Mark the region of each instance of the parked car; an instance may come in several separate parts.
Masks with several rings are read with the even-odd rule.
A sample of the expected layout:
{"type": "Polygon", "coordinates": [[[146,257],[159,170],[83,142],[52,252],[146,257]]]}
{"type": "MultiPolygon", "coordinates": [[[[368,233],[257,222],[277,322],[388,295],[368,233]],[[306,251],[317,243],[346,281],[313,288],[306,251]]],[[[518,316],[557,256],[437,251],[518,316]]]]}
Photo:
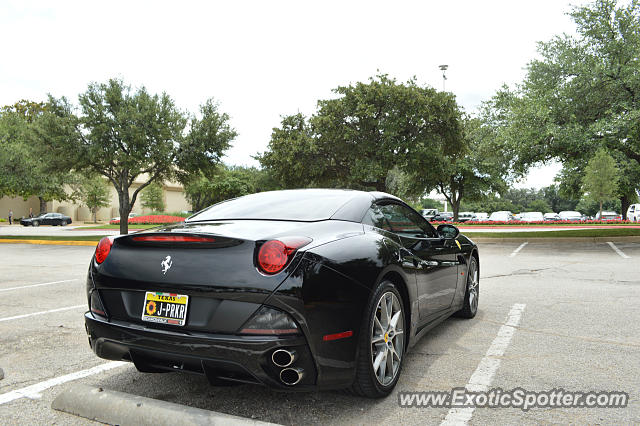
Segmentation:
{"type": "Polygon", "coordinates": [[[630,205],[627,211],[627,220],[631,221],[632,222],[640,222],[640,204],[634,204],[630,205]]]}
{"type": "Polygon", "coordinates": [[[438,209],[423,209],[421,213],[422,215],[425,219],[430,220],[435,216],[439,214],[439,213],[438,209]]]}
{"type": "MultiPolygon", "coordinates": [[[[135,213],[130,213],[128,216],[129,220],[130,219],[137,216],[139,215],[135,213]]],[[[120,219],[119,215],[118,217],[115,217],[110,220],[112,221],[119,221],[120,219]]]]}
{"type": "Polygon", "coordinates": [[[487,220],[489,216],[488,213],[484,212],[475,212],[476,220],[479,221],[485,221],[487,220]]]}
{"type": "Polygon", "coordinates": [[[435,222],[452,222],[453,220],[453,213],[451,212],[440,212],[440,213],[432,217],[430,221],[435,222]]]}
{"type": "Polygon", "coordinates": [[[600,212],[598,212],[595,217],[595,220],[600,221],[613,221],[622,220],[622,216],[619,214],[615,212],[611,211],[603,211],[601,216],[600,212]]]}
{"type": "Polygon", "coordinates": [[[543,216],[543,220],[546,221],[556,221],[560,220],[560,216],[556,213],[552,212],[548,213],[545,213],[543,216]]]}
{"type": "Polygon", "coordinates": [[[131,362],[142,372],[182,371],[204,375],[213,383],[235,382],[256,383],[279,389],[315,391],[319,389],[346,388],[359,395],[378,399],[393,392],[408,353],[424,333],[454,313],[463,318],[473,318],[478,310],[478,247],[450,224],[432,225],[399,198],[378,192],[307,189],[257,193],[212,205],[182,223],[137,233],[102,238],[90,262],[86,285],[88,309],[84,316],[90,346],[99,358],[131,362]]]}
{"type": "Polygon", "coordinates": [[[544,215],[540,212],[523,212],[520,220],[527,222],[531,222],[542,221],[544,220],[544,215]]]}
{"type": "Polygon", "coordinates": [[[509,211],[498,211],[491,213],[491,214],[487,220],[492,222],[496,222],[505,221],[505,222],[514,220],[514,218],[513,214],[509,211]]]}
{"type": "Polygon", "coordinates": [[[583,216],[580,212],[576,211],[561,211],[559,214],[559,220],[566,221],[582,221],[583,216]]]}
{"type": "Polygon", "coordinates": [[[73,222],[71,218],[60,213],[45,213],[38,216],[31,218],[22,218],[19,223],[24,226],[32,226],[36,227],[42,225],[65,226],[73,222]]]}
{"type": "Polygon", "coordinates": [[[458,215],[458,222],[462,222],[473,221],[477,220],[477,219],[476,215],[472,212],[460,212],[458,215]]]}

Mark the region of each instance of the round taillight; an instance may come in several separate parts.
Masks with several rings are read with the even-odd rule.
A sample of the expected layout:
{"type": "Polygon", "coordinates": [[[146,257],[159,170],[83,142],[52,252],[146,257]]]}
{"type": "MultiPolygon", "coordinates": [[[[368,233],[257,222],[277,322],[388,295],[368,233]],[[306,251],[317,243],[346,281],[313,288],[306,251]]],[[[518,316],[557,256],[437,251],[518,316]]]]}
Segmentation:
{"type": "Polygon", "coordinates": [[[258,254],[258,265],[261,271],[270,275],[280,272],[288,263],[292,254],[298,249],[310,243],[312,239],[305,237],[289,237],[278,240],[271,240],[264,243],[260,248],[258,254]]]}
{"type": "Polygon", "coordinates": [[[268,274],[274,274],[282,270],[288,261],[287,247],[280,241],[274,239],[263,244],[260,249],[258,255],[258,262],[261,269],[268,274]]]}
{"type": "Polygon", "coordinates": [[[113,242],[112,238],[108,237],[105,237],[101,239],[96,248],[95,257],[97,263],[100,264],[104,262],[108,255],[112,246],[113,242]]]}

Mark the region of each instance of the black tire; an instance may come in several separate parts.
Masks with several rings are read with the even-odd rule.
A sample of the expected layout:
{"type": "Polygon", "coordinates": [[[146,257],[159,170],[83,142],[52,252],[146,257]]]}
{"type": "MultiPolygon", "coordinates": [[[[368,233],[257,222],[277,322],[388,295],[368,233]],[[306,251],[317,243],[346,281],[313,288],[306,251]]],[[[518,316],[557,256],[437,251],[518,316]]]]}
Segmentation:
{"type": "Polygon", "coordinates": [[[65,226],[67,225],[67,221],[66,220],[62,220],[61,222],[61,226],[65,226]]]}
{"type": "Polygon", "coordinates": [[[474,318],[477,314],[479,298],[479,279],[477,259],[471,255],[469,266],[467,273],[467,280],[464,300],[462,309],[456,313],[456,316],[469,319],[474,318]],[[474,289],[475,286],[475,293],[474,289]]]}
{"type": "Polygon", "coordinates": [[[32,226],[37,227],[39,226],[39,222],[38,221],[34,221],[33,223],[32,221],[32,226]]]}
{"type": "MultiPolygon", "coordinates": [[[[403,299],[395,284],[384,279],[375,289],[365,311],[358,343],[358,355],[355,380],[349,391],[354,394],[370,398],[381,398],[390,394],[394,388],[400,376],[402,367],[408,334],[406,323],[405,307],[403,299]],[[401,353],[398,366],[390,383],[383,385],[378,379],[374,370],[372,350],[373,344],[372,339],[374,319],[378,312],[378,304],[387,293],[392,293],[397,299],[401,307],[402,333],[392,338],[397,339],[402,334],[401,353]]],[[[387,334],[392,335],[385,332],[385,344],[387,340],[387,334]]],[[[393,340],[390,336],[389,341],[393,340]]]]}

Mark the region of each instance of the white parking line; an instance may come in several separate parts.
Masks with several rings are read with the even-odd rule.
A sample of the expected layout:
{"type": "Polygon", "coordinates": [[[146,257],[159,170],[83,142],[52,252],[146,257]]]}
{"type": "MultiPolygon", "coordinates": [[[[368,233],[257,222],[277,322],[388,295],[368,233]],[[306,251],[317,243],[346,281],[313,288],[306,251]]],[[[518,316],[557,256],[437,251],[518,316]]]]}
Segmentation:
{"type": "Polygon", "coordinates": [[[61,308],[54,309],[50,310],[26,314],[10,317],[0,318],[0,322],[14,320],[34,316],[41,315],[69,310],[76,309],[83,307],[87,308],[87,304],[80,304],[82,305],[77,305],[61,308]]]}
{"type": "Polygon", "coordinates": [[[57,377],[29,386],[2,394],[0,394],[0,405],[22,398],[37,399],[41,397],[41,392],[52,387],[71,381],[86,377],[119,367],[128,364],[127,362],[113,361],[108,363],[102,364],[95,367],[79,371],[62,376],[57,377]]]}
{"type": "Polygon", "coordinates": [[[510,257],[513,257],[528,244],[528,242],[524,242],[510,254],[510,257]]]}
{"type": "Polygon", "coordinates": [[[28,285],[15,287],[7,288],[0,289],[0,292],[14,290],[43,286],[51,285],[61,283],[71,282],[74,281],[78,281],[78,279],[72,279],[70,280],[66,280],[50,282],[37,284],[28,285]]]}
{"type": "MultiPolygon", "coordinates": [[[[519,323],[526,304],[514,304],[508,314],[505,324],[501,326],[496,337],[493,341],[490,347],[480,362],[465,388],[467,390],[473,392],[478,392],[487,391],[491,385],[494,376],[501,363],[501,359],[509,345],[519,323]]],[[[462,408],[451,408],[441,425],[466,425],[472,417],[475,407],[466,407],[462,408]]]]}
{"type": "Polygon", "coordinates": [[[631,258],[623,252],[612,242],[608,242],[608,245],[619,255],[623,258],[631,258]]]}

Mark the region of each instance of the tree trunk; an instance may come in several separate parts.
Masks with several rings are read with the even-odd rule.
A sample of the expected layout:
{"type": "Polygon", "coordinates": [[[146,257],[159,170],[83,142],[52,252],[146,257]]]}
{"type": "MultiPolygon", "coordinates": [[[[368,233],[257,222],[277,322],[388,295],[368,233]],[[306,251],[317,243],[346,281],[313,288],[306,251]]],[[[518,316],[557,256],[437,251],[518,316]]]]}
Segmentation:
{"type": "Polygon", "coordinates": [[[128,216],[131,211],[132,207],[130,203],[128,188],[118,190],[119,202],[120,226],[120,234],[123,235],[128,234],[128,216]]]}
{"type": "Polygon", "coordinates": [[[47,201],[42,197],[38,197],[39,201],[40,209],[40,213],[38,214],[42,214],[46,213],[46,205],[47,201]]]}
{"type": "Polygon", "coordinates": [[[631,199],[628,195],[624,195],[620,198],[621,204],[621,212],[622,218],[623,220],[627,220],[627,211],[631,203],[631,199]]]}
{"type": "Polygon", "coordinates": [[[603,203],[604,202],[600,201],[599,206],[599,217],[600,219],[598,220],[602,221],[602,211],[603,203]]]}
{"type": "Polygon", "coordinates": [[[453,199],[451,203],[451,205],[453,213],[453,222],[457,222],[458,220],[459,211],[460,207],[460,201],[461,201],[458,197],[457,201],[454,196],[453,199]]]}

